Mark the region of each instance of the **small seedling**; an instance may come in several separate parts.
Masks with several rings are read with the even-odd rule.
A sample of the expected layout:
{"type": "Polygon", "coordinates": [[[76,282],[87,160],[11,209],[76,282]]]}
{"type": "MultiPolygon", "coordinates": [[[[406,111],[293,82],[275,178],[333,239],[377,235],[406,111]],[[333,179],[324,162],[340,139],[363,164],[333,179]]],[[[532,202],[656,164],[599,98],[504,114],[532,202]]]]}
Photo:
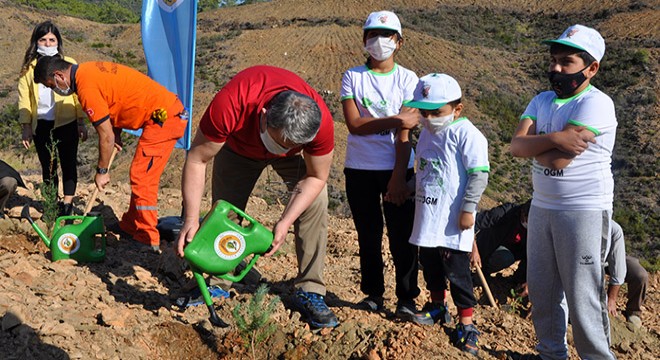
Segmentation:
{"type": "Polygon", "coordinates": [[[521,311],[521,310],[524,306],[523,301],[523,297],[518,294],[515,290],[516,289],[510,289],[511,299],[509,303],[509,307],[507,311],[512,314],[520,315],[521,311]]]}
{"type": "MultiPolygon", "coordinates": [[[[58,216],[59,209],[58,204],[58,184],[51,176],[51,181],[42,183],[39,188],[43,202],[43,221],[45,222],[47,235],[50,236],[55,222],[58,216]]],[[[56,159],[58,155],[57,150],[57,145],[58,141],[52,138],[52,133],[51,135],[51,142],[48,147],[51,157],[49,168],[50,174],[53,174],[57,172],[56,165],[56,159]]]]}
{"type": "Polygon", "coordinates": [[[252,359],[256,359],[255,348],[258,344],[264,341],[276,331],[276,324],[271,321],[271,317],[280,298],[276,296],[269,301],[265,297],[269,289],[265,284],[261,284],[249,301],[247,308],[244,309],[240,303],[235,306],[232,312],[237,327],[242,337],[247,340],[245,345],[250,348],[252,359]]]}

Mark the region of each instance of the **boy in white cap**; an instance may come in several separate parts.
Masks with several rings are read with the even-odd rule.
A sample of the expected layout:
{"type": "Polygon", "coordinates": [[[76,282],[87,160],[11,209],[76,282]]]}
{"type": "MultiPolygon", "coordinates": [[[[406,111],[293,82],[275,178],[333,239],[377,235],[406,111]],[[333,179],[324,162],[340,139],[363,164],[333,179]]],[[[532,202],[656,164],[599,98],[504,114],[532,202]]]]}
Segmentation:
{"type": "Polygon", "coordinates": [[[421,293],[417,283],[418,265],[417,247],[408,243],[414,216],[414,205],[407,195],[406,181],[413,176],[413,162],[414,158],[409,140],[409,129],[417,126],[419,118],[417,111],[405,108],[405,104],[413,99],[413,95],[418,79],[415,73],[395,63],[394,56],[403,44],[401,25],[397,15],[389,11],[379,11],[370,13],[363,27],[363,45],[369,55],[365,64],[348,69],[342,77],[341,98],[345,120],[349,131],[345,161],[346,191],[358,237],[361,272],[361,291],[367,296],[357,306],[366,310],[377,311],[383,310],[384,278],[384,264],[382,256],[383,216],[387,227],[389,243],[395,269],[397,305],[396,316],[409,321],[433,323],[424,317],[419,317],[414,300],[421,293]]]}
{"type": "Polygon", "coordinates": [[[532,318],[539,343],[537,349],[542,359],[566,359],[568,355],[566,333],[569,310],[573,331],[574,342],[580,357],[586,359],[615,359],[610,347],[604,272],[605,257],[608,252],[613,195],[613,178],[611,170],[611,158],[617,124],[613,102],[608,96],[589,83],[599,69],[605,50],[604,40],[596,30],[580,25],[572,25],[558,39],[544,41],[550,48],[551,59],[548,76],[553,91],[546,91],[533,98],[522,116],[511,142],[511,153],[518,157],[533,158],[532,176],[534,192],[528,220],[528,281],[529,297],[534,307],[532,318]]]}
{"type": "Polygon", "coordinates": [[[424,307],[427,315],[435,320],[441,319],[447,322],[445,296],[448,279],[452,298],[458,309],[459,322],[452,335],[455,346],[474,355],[478,353],[478,332],[472,321],[473,309],[477,302],[474,296],[470,265],[470,255],[474,239],[474,219],[477,205],[487,185],[489,168],[487,139],[466,117],[459,117],[463,109],[461,89],[456,80],[445,74],[432,73],[421,78],[413,100],[407,106],[420,109],[423,126],[416,149],[416,158],[415,219],[410,242],[420,247],[420,258],[427,287],[431,294],[431,302],[424,307]]]}

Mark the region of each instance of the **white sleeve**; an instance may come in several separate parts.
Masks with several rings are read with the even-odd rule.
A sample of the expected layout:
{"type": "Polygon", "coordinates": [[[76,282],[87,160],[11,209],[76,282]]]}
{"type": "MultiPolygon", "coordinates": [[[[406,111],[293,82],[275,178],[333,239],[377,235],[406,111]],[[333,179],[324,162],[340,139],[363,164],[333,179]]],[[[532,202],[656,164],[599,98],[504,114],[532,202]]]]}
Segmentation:
{"type": "Polygon", "coordinates": [[[537,95],[532,99],[523,113],[520,118],[520,120],[527,118],[529,118],[533,121],[536,122],[538,115],[538,105],[540,97],[540,95],[537,95]]]}
{"type": "Polygon", "coordinates": [[[352,72],[349,70],[343,74],[341,87],[340,92],[340,97],[342,101],[346,99],[354,98],[354,94],[352,76],[351,77],[352,72]]]}
{"type": "Polygon", "coordinates": [[[407,80],[403,90],[403,97],[404,107],[406,102],[412,101],[414,98],[414,94],[415,90],[417,87],[419,80],[417,76],[414,72],[410,71],[409,74],[406,79],[407,80]]]}
{"type": "Polygon", "coordinates": [[[625,244],[623,230],[619,224],[612,220],[611,223],[611,241],[610,250],[607,257],[608,267],[610,276],[609,285],[623,285],[627,273],[626,262],[625,244]]]}
{"type": "Polygon", "coordinates": [[[486,137],[473,125],[467,128],[466,134],[461,141],[462,160],[465,168],[469,174],[475,172],[490,172],[488,157],[488,143],[486,137]]]}
{"type": "Polygon", "coordinates": [[[616,118],[614,105],[612,100],[606,95],[596,90],[584,98],[579,100],[579,105],[576,109],[570,116],[568,123],[573,125],[584,126],[591,131],[597,136],[607,133],[612,132],[616,130],[616,118]]]}

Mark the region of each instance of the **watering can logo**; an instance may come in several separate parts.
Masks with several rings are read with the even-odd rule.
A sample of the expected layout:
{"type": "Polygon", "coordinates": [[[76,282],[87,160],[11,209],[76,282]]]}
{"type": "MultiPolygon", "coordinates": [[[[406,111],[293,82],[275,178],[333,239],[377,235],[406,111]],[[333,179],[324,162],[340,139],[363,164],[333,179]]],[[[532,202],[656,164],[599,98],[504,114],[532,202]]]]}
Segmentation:
{"type": "Polygon", "coordinates": [[[246,248],[246,242],[244,237],[240,234],[234,231],[225,231],[217,236],[214,243],[214,248],[217,255],[221,258],[227,260],[233,260],[239,258],[244,252],[246,248]]]}
{"type": "Polygon", "coordinates": [[[57,241],[57,245],[60,251],[65,254],[70,255],[75,253],[79,250],[80,246],[80,242],[78,238],[75,234],[69,233],[65,233],[59,237],[57,241]]]}

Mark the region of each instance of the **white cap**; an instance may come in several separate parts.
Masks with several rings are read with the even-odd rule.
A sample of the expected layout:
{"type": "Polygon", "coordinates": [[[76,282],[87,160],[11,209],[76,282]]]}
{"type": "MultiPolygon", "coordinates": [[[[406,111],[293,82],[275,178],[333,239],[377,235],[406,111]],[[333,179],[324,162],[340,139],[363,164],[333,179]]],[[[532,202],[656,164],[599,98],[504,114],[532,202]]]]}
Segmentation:
{"type": "Polygon", "coordinates": [[[363,27],[363,30],[378,29],[394,30],[398,32],[401,37],[402,35],[402,30],[400,21],[397,15],[390,11],[380,11],[376,12],[372,12],[368,17],[363,27]]]}
{"type": "Polygon", "coordinates": [[[577,24],[569,27],[564,32],[557,40],[545,40],[541,43],[548,44],[560,44],[581,50],[586,52],[595,58],[597,62],[600,62],[605,52],[605,42],[599,32],[594,29],[581,25],[577,24]]]}
{"type": "Polygon", "coordinates": [[[448,103],[462,98],[462,92],[457,80],[446,74],[431,73],[420,78],[420,80],[414,93],[414,101],[405,104],[405,106],[427,110],[436,110],[448,103]]]}

